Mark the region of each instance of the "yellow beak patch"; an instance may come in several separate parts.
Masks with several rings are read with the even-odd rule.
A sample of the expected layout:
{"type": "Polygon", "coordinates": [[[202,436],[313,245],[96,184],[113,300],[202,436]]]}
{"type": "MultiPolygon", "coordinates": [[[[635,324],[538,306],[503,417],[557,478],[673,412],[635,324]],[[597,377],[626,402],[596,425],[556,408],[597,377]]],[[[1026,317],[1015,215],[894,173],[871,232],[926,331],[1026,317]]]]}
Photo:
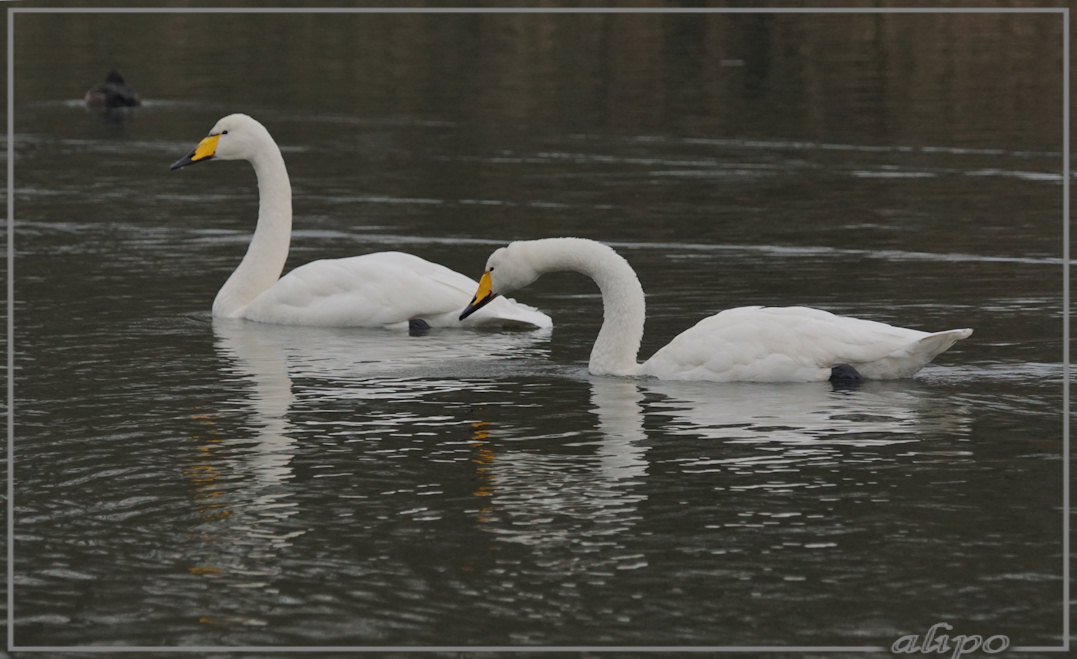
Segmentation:
{"type": "Polygon", "coordinates": [[[490,272],[488,271],[483,274],[480,280],[478,288],[471,302],[463,311],[460,316],[460,320],[463,320],[479,309],[484,306],[497,297],[497,294],[492,292],[492,282],[490,272]]]}
{"type": "Polygon", "coordinates": [[[169,166],[171,170],[175,170],[183,168],[195,163],[208,160],[214,156],[217,149],[220,136],[219,135],[211,135],[205,138],[197,145],[195,149],[169,166]]]}
{"type": "Polygon", "coordinates": [[[489,270],[482,275],[480,279],[479,286],[473,299],[472,304],[485,298],[490,294],[492,286],[492,280],[489,270]]]}
{"type": "Polygon", "coordinates": [[[210,135],[205,138],[199,143],[190,159],[193,163],[206,158],[212,157],[216,151],[220,135],[210,135]]]}

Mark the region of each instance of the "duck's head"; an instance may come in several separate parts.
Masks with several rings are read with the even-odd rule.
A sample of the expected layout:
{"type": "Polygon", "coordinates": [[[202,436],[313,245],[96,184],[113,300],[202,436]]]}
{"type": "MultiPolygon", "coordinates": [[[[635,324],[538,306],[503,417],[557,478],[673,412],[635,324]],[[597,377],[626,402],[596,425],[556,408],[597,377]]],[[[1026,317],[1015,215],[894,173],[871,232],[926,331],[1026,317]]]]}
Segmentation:
{"type": "Polygon", "coordinates": [[[493,300],[499,295],[524,287],[535,281],[541,273],[534,268],[526,252],[527,243],[515,242],[494,251],[488,259],[484,273],[480,279],[478,289],[470,304],[461,312],[460,321],[464,319],[493,300]]]}
{"type": "Polygon", "coordinates": [[[260,149],[273,142],[268,132],[262,124],[245,114],[233,114],[220,119],[201,142],[188,154],[171,165],[170,169],[175,170],[193,164],[213,159],[229,160],[234,159],[249,159],[260,149]]]}

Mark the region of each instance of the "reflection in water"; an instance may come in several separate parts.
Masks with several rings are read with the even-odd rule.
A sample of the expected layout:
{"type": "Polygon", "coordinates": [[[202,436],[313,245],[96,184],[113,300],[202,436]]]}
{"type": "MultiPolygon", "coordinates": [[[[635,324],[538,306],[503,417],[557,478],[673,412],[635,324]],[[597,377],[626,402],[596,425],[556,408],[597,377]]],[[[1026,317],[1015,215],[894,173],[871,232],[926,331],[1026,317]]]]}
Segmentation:
{"type": "Polygon", "coordinates": [[[638,386],[631,379],[591,378],[592,402],[600,433],[596,446],[586,443],[547,446],[535,451],[511,448],[494,451],[486,443],[497,438],[497,430],[485,423],[475,424],[475,463],[480,474],[480,485],[474,494],[491,498],[479,515],[487,530],[502,541],[525,545],[538,555],[541,563],[556,569],[561,576],[602,573],[606,569],[636,569],[647,565],[639,554],[626,553],[621,536],[632,529],[639,518],[638,507],[647,498],[641,487],[646,475],[645,444],[638,386]],[[594,458],[581,460],[567,450],[581,448],[593,451],[594,458]]]}
{"type": "Polygon", "coordinates": [[[591,380],[592,393],[591,400],[593,413],[597,416],[598,428],[604,437],[597,450],[600,460],[600,470],[604,479],[611,482],[641,480],[646,474],[645,445],[646,435],[644,431],[642,408],[643,395],[635,380],[607,377],[596,377],[591,380]]]}
{"type": "Polygon", "coordinates": [[[936,410],[930,394],[907,383],[870,382],[853,389],[835,389],[828,383],[782,384],[771,386],[739,384],[705,387],[684,383],[654,380],[647,383],[646,390],[663,398],[654,411],[672,420],[663,429],[674,434],[694,434],[737,442],[771,441],[789,445],[814,445],[837,444],[852,446],[867,446],[913,441],[930,432],[958,433],[967,428],[969,420],[961,410],[936,410]]]}
{"type": "Polygon", "coordinates": [[[559,568],[568,572],[640,566],[640,557],[626,552],[620,536],[633,528],[641,503],[647,499],[644,483],[648,473],[646,417],[660,418],[661,438],[656,440],[672,446],[684,435],[722,440],[727,445],[753,445],[758,452],[729,451],[681,458],[680,471],[700,473],[723,470],[760,473],[880,459],[873,450],[898,444],[922,442],[933,434],[966,435],[970,422],[967,413],[907,385],[879,386],[875,383],[853,390],[834,390],[829,384],[773,385],[694,383],[590,377],[592,411],[597,421],[598,438],[591,442],[527,449],[491,445],[498,437],[498,428],[485,421],[474,424],[472,461],[480,478],[474,494],[488,499],[480,511],[480,519],[499,540],[527,545],[540,554],[561,553],[559,568]],[[583,445],[594,457],[584,462],[563,451],[583,445]]]}
{"type": "MultiPolygon", "coordinates": [[[[844,497],[861,498],[863,471],[917,455],[944,454],[947,461],[969,454],[930,446],[931,437],[967,437],[972,423],[963,405],[909,383],[871,383],[856,389],[834,389],[829,383],[774,385],[665,382],[658,380],[590,377],[592,433],[564,423],[562,434],[521,440],[518,429],[483,420],[473,425],[471,463],[477,478],[472,495],[483,499],[476,517],[481,529],[497,541],[525,547],[534,563],[557,573],[562,589],[574,581],[593,584],[608,583],[613,574],[650,569],[656,557],[640,550],[640,521],[662,510],[672,523],[725,532],[688,551],[692,556],[741,554],[739,529],[766,526],[787,552],[798,548],[821,560],[847,561],[850,545],[824,531],[810,532],[804,521],[809,513],[827,521],[843,519],[830,506],[844,497]],[[687,499],[710,507],[709,512],[684,512],[687,499]]],[[[726,568],[740,580],[767,578],[739,557],[726,568]]],[[[804,581],[804,569],[791,565],[779,570],[783,582],[804,581]]]]}
{"type": "Polygon", "coordinates": [[[318,392],[332,391],[338,395],[363,397],[373,394],[360,388],[348,392],[349,386],[359,383],[373,384],[376,389],[379,382],[415,378],[421,379],[416,388],[416,395],[422,395],[429,382],[442,378],[462,379],[472,375],[487,375],[496,370],[499,361],[532,357],[550,337],[551,329],[515,332],[493,332],[441,329],[419,337],[402,332],[374,329],[297,327],[257,323],[227,319],[213,319],[213,328],[221,347],[230,349],[241,344],[248,353],[234,351],[237,358],[248,367],[258,365],[256,380],[267,374],[264,369],[271,361],[279,371],[279,376],[294,381],[307,378],[316,379],[318,392]],[[256,358],[251,363],[243,360],[249,355],[256,358]]]}
{"type": "Polygon", "coordinates": [[[246,399],[250,406],[258,436],[248,463],[250,469],[260,487],[270,487],[282,484],[293,476],[289,464],[295,441],[287,435],[288,425],[286,417],[289,407],[295,399],[282,346],[255,331],[251,331],[240,322],[213,322],[217,353],[230,362],[229,371],[251,382],[255,390],[246,399]]]}
{"type": "Polygon", "coordinates": [[[435,104],[439,120],[463,118],[485,127],[481,139],[493,141],[506,124],[527,129],[562,124],[653,132],[700,132],[715,125],[736,133],[832,136],[858,135],[866,141],[919,141],[925,133],[978,142],[1027,142],[1057,128],[1062,27],[1058,15],[1042,14],[755,14],[674,16],[619,13],[586,15],[489,13],[438,19],[409,14],[238,16],[224,25],[214,16],[180,12],[151,16],[21,15],[15,57],[19,98],[37,100],[57,90],[47,74],[62,62],[82,81],[101,76],[98,57],[62,57],[61,52],[95,53],[102,49],[100,34],[125,34],[121,44],[108,43],[108,52],[146,96],[214,102],[214,84],[237,90],[253,106],[329,107],[350,118],[357,107],[361,116],[422,116],[435,104]],[[214,61],[211,45],[224,43],[261,63],[210,78],[197,74],[214,61]],[[156,52],[163,45],[207,44],[163,65],[145,61],[144,52],[156,52]],[[62,49],[52,37],[64,33],[62,49]]]}
{"type": "MultiPolygon", "coordinates": [[[[252,387],[232,404],[251,415],[239,436],[226,436],[215,427],[221,415],[199,414],[197,418],[208,426],[200,436],[199,457],[185,472],[195,485],[195,497],[204,528],[200,535],[202,556],[188,570],[194,574],[223,575],[241,586],[261,585],[281,571],[276,557],[306,530],[293,518],[299,512],[293,463],[298,447],[296,438],[306,429],[294,427],[288,416],[298,399],[321,405],[335,399],[388,399],[407,400],[468,387],[461,380],[437,375],[490,372],[489,361],[524,357],[545,345],[550,330],[491,334],[461,331],[439,331],[421,337],[381,330],[366,331],[278,326],[224,319],[212,320],[217,351],[223,362],[222,381],[239,380],[252,387]],[[296,382],[303,384],[297,397],[296,382]]],[[[406,423],[415,419],[386,416],[385,424],[406,423]]]]}
{"type": "MultiPolygon", "coordinates": [[[[256,332],[245,331],[241,323],[213,323],[217,352],[227,364],[224,372],[250,381],[254,391],[235,403],[253,413],[249,429],[255,434],[253,438],[226,436],[216,429],[213,415],[201,416],[207,425],[206,437],[200,436],[199,459],[185,471],[195,484],[195,497],[203,524],[199,537],[202,553],[192,552],[192,559],[199,561],[188,568],[192,574],[221,575],[234,585],[263,587],[281,572],[274,559],[303,529],[289,530],[288,520],[296,514],[297,508],[289,482],[293,477],[291,461],[295,445],[286,415],[294,399],[282,347],[256,332]]],[[[223,622],[219,617],[202,616],[199,621],[210,624],[223,622]]],[[[260,624],[247,619],[247,624],[260,624]]]]}
{"type": "Polygon", "coordinates": [[[489,503],[489,499],[492,495],[494,490],[493,480],[490,468],[496,458],[495,454],[486,441],[489,437],[489,422],[485,421],[472,423],[473,430],[473,441],[471,445],[473,452],[471,459],[478,482],[472,494],[476,497],[482,497],[484,502],[478,510],[480,523],[490,521],[488,516],[492,509],[489,503]]]}
{"type": "MultiPolygon", "coordinates": [[[[969,413],[961,404],[939,398],[908,383],[869,382],[853,389],[833,389],[829,383],[786,384],[777,385],[735,384],[704,387],[697,383],[649,381],[645,390],[660,397],[650,410],[664,419],[662,430],[671,437],[687,435],[721,440],[725,444],[755,448],[754,452],[733,451],[717,456],[700,456],[684,467],[698,472],[721,471],[752,472],[799,469],[809,465],[846,464],[884,459],[877,451],[897,444],[922,444],[934,436],[968,436],[971,424],[969,413]]],[[[912,447],[905,454],[931,451],[912,447]]]]}

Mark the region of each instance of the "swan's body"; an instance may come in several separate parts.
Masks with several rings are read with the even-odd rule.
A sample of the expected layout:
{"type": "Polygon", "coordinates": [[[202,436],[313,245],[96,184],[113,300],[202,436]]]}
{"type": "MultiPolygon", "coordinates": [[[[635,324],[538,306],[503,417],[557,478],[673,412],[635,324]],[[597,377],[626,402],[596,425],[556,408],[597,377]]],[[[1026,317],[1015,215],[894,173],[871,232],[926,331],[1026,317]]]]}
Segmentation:
{"type": "Polygon", "coordinates": [[[590,356],[589,369],[595,375],[650,376],[673,380],[744,381],[774,382],[789,381],[820,381],[830,379],[835,367],[852,366],[861,377],[876,379],[909,377],[957,341],[971,335],[972,329],[960,329],[931,333],[891,326],[883,323],[840,316],[821,310],[802,307],[745,307],[730,309],[706,318],[680,334],[643,363],[636,362],[645,320],[644,293],[636,275],[625,259],[603,244],[578,238],[556,238],[543,240],[515,242],[492,253],[472,304],[464,311],[464,317],[501,293],[528,285],[545,272],[571,270],[590,276],[598,285],[602,294],[604,319],[590,356]]]}
{"type": "MultiPolygon", "coordinates": [[[[301,266],[281,277],[289,249],[292,219],[290,182],[280,150],[264,126],[246,115],[235,114],[222,118],[195,150],[171,166],[176,169],[212,158],[249,160],[256,171],[259,189],[258,221],[246,255],[216,295],[212,308],[213,316],[246,319],[269,323],[296,325],[407,328],[411,320],[421,319],[431,326],[460,326],[457,318],[460,307],[466,305],[477,284],[473,279],[405,252],[381,252],[347,258],[315,261],[301,266]]],[[[490,307],[489,313],[476,317],[473,325],[512,325],[552,327],[551,318],[536,309],[506,299],[502,305],[490,307]]]]}

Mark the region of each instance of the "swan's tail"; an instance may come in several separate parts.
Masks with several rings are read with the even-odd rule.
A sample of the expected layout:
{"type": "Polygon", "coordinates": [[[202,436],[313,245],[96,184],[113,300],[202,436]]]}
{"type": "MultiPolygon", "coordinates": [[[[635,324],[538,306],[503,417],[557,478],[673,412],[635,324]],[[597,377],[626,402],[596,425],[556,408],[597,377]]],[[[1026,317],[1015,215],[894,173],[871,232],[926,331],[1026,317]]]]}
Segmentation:
{"type": "Polygon", "coordinates": [[[885,358],[863,365],[854,365],[862,376],[873,379],[886,379],[910,377],[955,343],[970,336],[974,330],[966,328],[930,333],[893,352],[885,358]]]}
{"type": "Polygon", "coordinates": [[[973,333],[973,329],[965,328],[932,333],[916,342],[910,352],[914,355],[923,356],[923,364],[927,364],[935,357],[948,349],[955,343],[968,337],[973,333]]]}
{"type": "Polygon", "coordinates": [[[964,328],[931,333],[908,346],[906,355],[903,361],[908,374],[901,377],[907,377],[912,375],[929,363],[937,356],[951,347],[958,341],[967,338],[973,333],[972,329],[964,328]]]}

